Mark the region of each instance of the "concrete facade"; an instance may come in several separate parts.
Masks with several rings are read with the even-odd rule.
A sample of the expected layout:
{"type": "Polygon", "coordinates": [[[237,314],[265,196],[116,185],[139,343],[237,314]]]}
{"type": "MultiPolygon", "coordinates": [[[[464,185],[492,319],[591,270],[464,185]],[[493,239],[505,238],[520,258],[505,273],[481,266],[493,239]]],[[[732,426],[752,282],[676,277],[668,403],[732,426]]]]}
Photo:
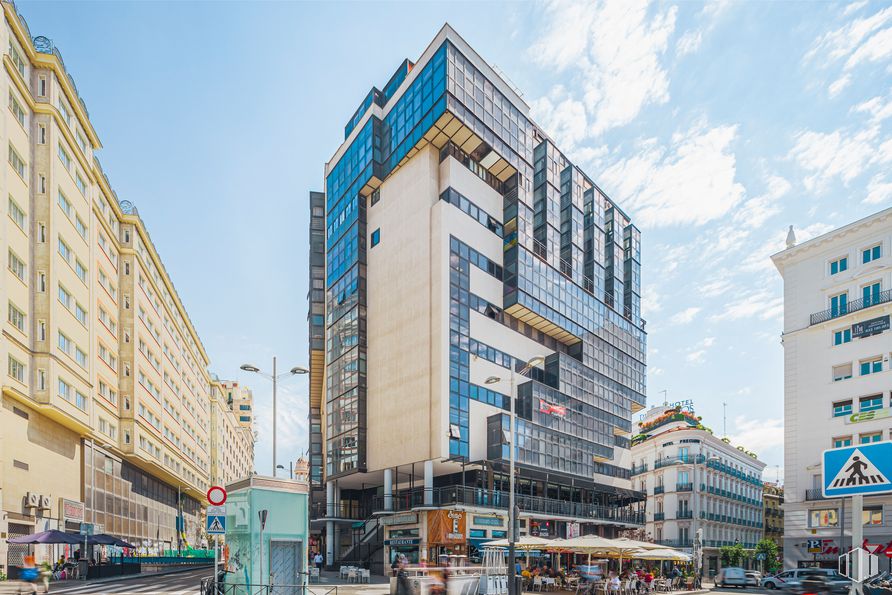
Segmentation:
{"type": "MultiPolygon", "coordinates": [[[[892,308],[892,209],[887,209],[796,246],[794,235],[787,249],[772,257],[784,281],[784,414],[785,418],[784,505],[784,560],[787,567],[817,564],[835,568],[839,553],[851,547],[851,510],[838,499],[825,500],[821,494],[821,452],[827,448],[890,439],[890,352],[892,345],[888,323],[892,308]],[[872,332],[863,332],[863,323],[878,324],[872,332]]],[[[864,536],[872,544],[888,544],[892,539],[892,497],[888,496],[865,497],[864,536]]]]}

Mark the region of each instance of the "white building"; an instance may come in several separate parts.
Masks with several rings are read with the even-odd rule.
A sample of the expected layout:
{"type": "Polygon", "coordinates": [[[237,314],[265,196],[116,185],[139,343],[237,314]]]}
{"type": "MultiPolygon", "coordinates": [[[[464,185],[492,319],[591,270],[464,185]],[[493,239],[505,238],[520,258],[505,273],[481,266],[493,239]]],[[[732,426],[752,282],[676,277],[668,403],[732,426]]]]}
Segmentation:
{"type": "Polygon", "coordinates": [[[713,435],[693,413],[676,406],[651,407],[638,424],[638,432],[632,442],[633,486],[647,494],[645,531],[655,542],[692,551],[700,528],[704,575],[712,575],[720,569],[719,547],[741,543],[746,549],[753,549],[763,534],[762,472],[765,466],[754,454],[713,435]]]}
{"type": "MultiPolygon", "coordinates": [[[[772,257],[784,280],[785,428],[785,520],[784,556],[787,567],[815,563],[835,567],[839,550],[850,547],[851,509],[841,513],[839,500],[823,500],[821,494],[821,452],[828,448],[890,439],[890,390],[889,357],[892,346],[889,324],[892,307],[892,207],[796,246],[794,237],[788,238],[788,248],[772,257]]],[[[888,525],[892,522],[892,496],[865,498],[864,534],[869,543],[888,543],[892,538],[888,525]]]]}

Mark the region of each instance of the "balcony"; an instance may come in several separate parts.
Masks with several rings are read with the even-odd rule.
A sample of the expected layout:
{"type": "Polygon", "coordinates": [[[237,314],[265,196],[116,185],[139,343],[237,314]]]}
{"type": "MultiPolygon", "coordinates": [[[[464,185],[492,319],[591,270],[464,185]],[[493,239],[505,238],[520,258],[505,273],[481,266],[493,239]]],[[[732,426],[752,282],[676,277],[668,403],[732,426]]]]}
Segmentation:
{"type": "Polygon", "coordinates": [[[841,307],[832,308],[811,314],[810,319],[810,326],[828,321],[858,311],[874,306],[890,302],[892,302],[892,289],[885,291],[852,301],[841,307]]]}
{"type": "Polygon", "coordinates": [[[655,543],[666,546],[676,548],[690,548],[694,546],[692,540],[656,540],[655,543]]]}
{"type": "MultiPolygon", "coordinates": [[[[427,505],[424,487],[393,494],[392,499],[392,510],[396,512],[413,510],[417,508],[465,505],[508,510],[509,493],[505,491],[492,491],[479,488],[463,486],[448,486],[430,489],[427,505]]],[[[644,513],[625,508],[614,507],[534,496],[515,494],[515,503],[522,512],[548,515],[554,517],[567,517],[581,519],[592,519],[630,525],[644,525],[644,513]]],[[[376,496],[373,501],[373,512],[384,512],[384,496],[376,496]]]]}
{"type": "Polygon", "coordinates": [[[664,494],[665,489],[664,486],[655,486],[654,489],[654,495],[664,494]]]}
{"type": "Polygon", "coordinates": [[[689,520],[693,518],[693,512],[690,510],[686,510],[684,511],[678,511],[676,515],[676,519],[683,520],[689,520]]]}
{"type": "Polygon", "coordinates": [[[806,489],[806,501],[816,501],[825,499],[821,488],[806,489]]]}
{"type": "Polygon", "coordinates": [[[663,512],[655,512],[654,515],[654,521],[664,521],[665,519],[665,513],[663,512]]]}
{"type": "Polygon", "coordinates": [[[630,472],[632,476],[644,473],[648,471],[648,466],[646,463],[639,465],[632,465],[630,472]]]}
{"type": "Polygon", "coordinates": [[[676,486],[676,491],[679,492],[691,492],[693,489],[693,484],[691,483],[678,483],[676,486]]]}
{"type": "Polygon", "coordinates": [[[702,463],[706,461],[704,455],[686,455],[688,456],[666,457],[656,460],[654,464],[654,469],[658,469],[670,466],[702,463]]]}
{"type": "Polygon", "coordinates": [[[357,502],[345,502],[329,504],[325,502],[314,502],[310,509],[310,518],[315,519],[326,518],[344,520],[363,520],[369,517],[372,512],[368,505],[361,505],[357,502]]]}

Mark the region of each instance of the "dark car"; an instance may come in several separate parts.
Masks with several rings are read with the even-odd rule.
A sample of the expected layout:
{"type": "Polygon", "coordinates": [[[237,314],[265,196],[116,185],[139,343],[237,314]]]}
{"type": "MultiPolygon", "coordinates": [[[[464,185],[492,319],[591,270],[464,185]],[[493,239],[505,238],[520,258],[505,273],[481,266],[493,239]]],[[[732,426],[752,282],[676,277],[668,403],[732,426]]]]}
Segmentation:
{"type": "Polygon", "coordinates": [[[805,569],[799,573],[798,580],[796,583],[790,584],[789,590],[796,595],[844,595],[849,592],[852,581],[834,570],[824,569],[805,569]]]}

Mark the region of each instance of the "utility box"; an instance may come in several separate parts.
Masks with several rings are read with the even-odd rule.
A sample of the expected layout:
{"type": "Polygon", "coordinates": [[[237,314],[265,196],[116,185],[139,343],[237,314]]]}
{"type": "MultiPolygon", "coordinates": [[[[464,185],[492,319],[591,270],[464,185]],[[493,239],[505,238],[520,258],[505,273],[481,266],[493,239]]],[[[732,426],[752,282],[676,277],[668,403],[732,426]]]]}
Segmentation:
{"type": "MultiPolygon", "coordinates": [[[[306,481],[267,477],[255,475],[227,486],[226,515],[225,583],[229,585],[276,586],[281,593],[299,592],[307,583],[309,530],[308,499],[309,488],[306,481]]],[[[254,592],[249,588],[245,592],[254,592]]]]}

